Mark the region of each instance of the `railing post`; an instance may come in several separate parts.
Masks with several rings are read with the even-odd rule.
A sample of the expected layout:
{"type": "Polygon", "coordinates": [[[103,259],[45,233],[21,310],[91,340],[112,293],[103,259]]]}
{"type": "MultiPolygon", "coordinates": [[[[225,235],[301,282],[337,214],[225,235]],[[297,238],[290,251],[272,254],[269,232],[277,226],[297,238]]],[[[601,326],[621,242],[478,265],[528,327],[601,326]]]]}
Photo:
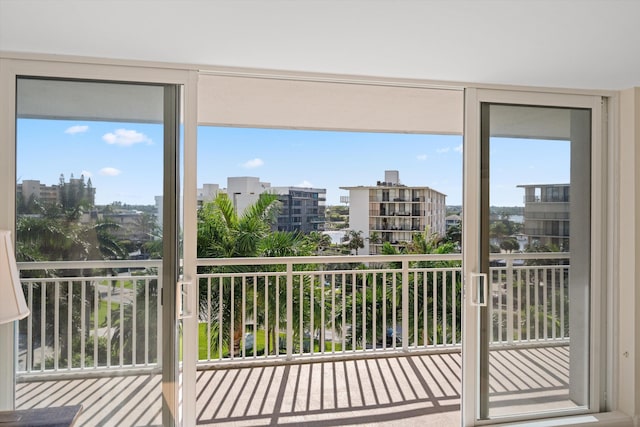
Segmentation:
{"type": "Polygon", "coordinates": [[[409,260],[403,260],[402,263],[402,347],[404,352],[408,352],[409,328],[409,260]]]}
{"type": "Polygon", "coordinates": [[[513,344],[514,327],[513,308],[513,277],[514,273],[513,268],[513,259],[508,257],[507,262],[507,327],[507,343],[513,344]]]}
{"type": "MultiPolygon", "coordinates": [[[[162,294],[169,291],[163,280],[164,274],[162,266],[160,264],[157,271],[157,281],[156,320],[155,318],[157,331],[156,348],[157,362],[158,366],[162,366],[163,362],[163,356],[162,348],[164,337],[162,326],[163,324],[162,320],[163,318],[164,305],[162,303],[162,294]]],[[[96,335],[97,337],[97,330],[96,335]]]]}
{"type": "Polygon", "coordinates": [[[293,356],[293,263],[289,261],[286,265],[286,290],[287,302],[286,315],[287,333],[286,342],[287,360],[291,360],[293,356]]]}

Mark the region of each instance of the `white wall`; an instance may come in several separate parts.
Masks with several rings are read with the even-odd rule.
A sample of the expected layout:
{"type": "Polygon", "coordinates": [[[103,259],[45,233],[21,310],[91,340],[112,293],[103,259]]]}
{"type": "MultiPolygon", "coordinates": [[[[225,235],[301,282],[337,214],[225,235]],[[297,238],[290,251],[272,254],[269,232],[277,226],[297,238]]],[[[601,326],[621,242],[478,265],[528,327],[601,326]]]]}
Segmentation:
{"type": "Polygon", "coordinates": [[[457,0],[453,1],[287,0],[190,0],[86,1],[82,0],[0,0],[0,50],[75,55],[111,58],[360,75],[542,86],[620,89],[636,86],[640,83],[640,56],[629,51],[629,46],[640,46],[640,32],[636,29],[640,6],[639,1],[581,0],[457,0]]]}
{"type": "Polygon", "coordinates": [[[619,167],[620,197],[619,219],[620,223],[619,268],[619,283],[616,313],[618,345],[614,354],[614,362],[618,364],[618,386],[616,390],[620,410],[635,417],[636,425],[640,425],[640,290],[639,286],[640,264],[640,195],[640,88],[624,90],[620,98],[620,163],[619,167]]]}
{"type": "Polygon", "coordinates": [[[358,255],[369,254],[369,242],[366,237],[369,237],[369,191],[368,187],[363,189],[349,189],[349,230],[362,231],[362,236],[364,240],[364,248],[358,250],[358,255]]]}

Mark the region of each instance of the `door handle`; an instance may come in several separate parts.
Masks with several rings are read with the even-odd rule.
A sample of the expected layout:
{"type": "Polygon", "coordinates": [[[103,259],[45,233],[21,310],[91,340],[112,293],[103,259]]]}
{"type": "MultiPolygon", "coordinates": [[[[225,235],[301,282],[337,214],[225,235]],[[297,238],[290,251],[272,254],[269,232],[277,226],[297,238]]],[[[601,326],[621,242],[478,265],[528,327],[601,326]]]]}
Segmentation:
{"type": "Polygon", "coordinates": [[[189,280],[185,280],[181,278],[177,283],[176,290],[176,317],[178,321],[184,319],[193,317],[193,312],[191,308],[190,297],[191,291],[193,286],[193,282],[189,280]]]}
{"type": "Polygon", "coordinates": [[[469,277],[470,281],[470,297],[471,295],[470,302],[471,306],[476,306],[483,307],[487,306],[488,288],[488,277],[487,273],[470,273],[469,277]]]}

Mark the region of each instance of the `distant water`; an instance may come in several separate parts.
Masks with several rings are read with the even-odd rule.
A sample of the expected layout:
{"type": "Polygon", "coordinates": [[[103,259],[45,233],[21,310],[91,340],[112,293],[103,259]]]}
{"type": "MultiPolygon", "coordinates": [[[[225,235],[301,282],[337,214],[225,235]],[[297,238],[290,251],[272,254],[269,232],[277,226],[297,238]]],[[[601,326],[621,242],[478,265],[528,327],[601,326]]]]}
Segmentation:
{"type": "Polygon", "coordinates": [[[517,223],[524,223],[524,216],[522,215],[510,215],[509,218],[510,221],[517,223]]]}
{"type": "MultiPolygon", "coordinates": [[[[343,238],[347,233],[343,230],[332,230],[330,231],[324,231],[323,233],[331,237],[332,244],[341,244],[343,238]]],[[[510,215],[509,220],[516,223],[524,223],[524,217],[521,215],[510,215]]]]}
{"type": "Polygon", "coordinates": [[[342,239],[346,234],[346,232],[342,230],[334,230],[330,231],[324,231],[323,234],[329,235],[331,238],[332,244],[338,244],[342,243],[342,239]]]}

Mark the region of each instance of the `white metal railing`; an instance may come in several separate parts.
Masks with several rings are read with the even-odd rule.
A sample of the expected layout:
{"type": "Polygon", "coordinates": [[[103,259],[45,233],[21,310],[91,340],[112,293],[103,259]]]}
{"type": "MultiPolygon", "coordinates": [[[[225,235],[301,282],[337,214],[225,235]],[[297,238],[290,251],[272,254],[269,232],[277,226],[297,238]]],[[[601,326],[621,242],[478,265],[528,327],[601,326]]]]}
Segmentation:
{"type": "MultiPolygon", "coordinates": [[[[199,364],[252,363],[325,357],[366,357],[397,352],[425,352],[460,348],[461,341],[462,277],[460,254],[437,255],[353,256],[266,258],[198,259],[199,327],[199,364]]],[[[19,262],[23,286],[32,313],[18,325],[18,375],[23,377],[59,374],[146,370],[161,366],[161,261],[88,261],[84,262],[19,262]]],[[[569,253],[492,254],[490,313],[492,320],[492,345],[513,345],[567,341],[569,253]]]]}
{"type": "Polygon", "coordinates": [[[18,265],[21,272],[23,287],[31,315],[20,321],[17,330],[18,336],[17,375],[83,372],[97,372],[108,369],[147,369],[160,366],[161,360],[161,261],[85,261],[81,262],[23,262],[18,265]]]}
{"type": "MultiPolygon", "coordinates": [[[[198,259],[200,342],[200,363],[239,362],[266,362],[282,359],[343,356],[356,357],[399,351],[410,352],[459,348],[461,336],[462,278],[459,253],[442,255],[319,257],[219,259],[198,259]]],[[[520,344],[526,342],[548,342],[568,339],[568,253],[492,254],[490,315],[492,319],[492,345],[520,344]]]]}
{"type": "Polygon", "coordinates": [[[492,344],[511,344],[515,342],[550,342],[568,340],[569,336],[568,308],[569,304],[569,267],[570,253],[527,253],[525,254],[496,254],[492,256],[494,266],[491,269],[491,287],[492,301],[489,307],[493,327],[492,344]],[[499,266],[494,264],[504,264],[499,266]]]}

